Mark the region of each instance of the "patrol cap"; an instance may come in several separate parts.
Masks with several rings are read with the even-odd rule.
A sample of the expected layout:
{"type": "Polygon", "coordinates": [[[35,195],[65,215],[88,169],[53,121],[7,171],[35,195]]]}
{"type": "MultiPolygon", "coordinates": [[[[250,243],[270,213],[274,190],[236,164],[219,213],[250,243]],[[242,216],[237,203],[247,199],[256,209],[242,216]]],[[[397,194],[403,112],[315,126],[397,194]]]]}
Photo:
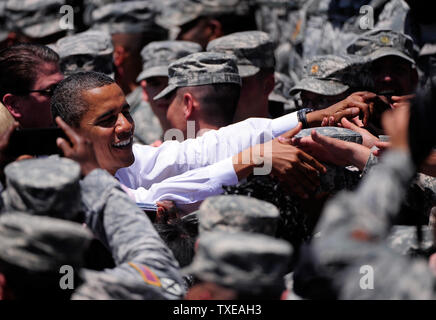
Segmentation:
{"type": "Polygon", "coordinates": [[[318,134],[337,139],[344,141],[351,142],[359,144],[362,144],[363,140],[362,136],[359,133],[349,129],[340,127],[317,127],[311,128],[301,130],[294,138],[301,138],[306,136],[310,136],[312,131],[315,130],[318,134]]]}
{"type": "Polygon", "coordinates": [[[160,93],[154,97],[154,101],[160,99],[167,95],[179,87],[183,87],[209,85],[223,83],[233,83],[241,85],[241,79],[239,75],[234,56],[227,55],[222,53],[204,52],[191,54],[176,61],[169,65],[168,69],[169,79],[168,86],[160,93]]]}
{"type": "Polygon", "coordinates": [[[274,44],[267,33],[260,31],[247,31],[243,32],[238,32],[212,40],[207,47],[207,51],[212,52],[218,52],[236,55],[238,68],[241,77],[248,77],[256,74],[263,68],[275,68],[274,48],[274,44]]]}
{"type": "Polygon", "coordinates": [[[163,0],[159,2],[161,4],[159,17],[157,19],[157,23],[167,28],[172,27],[179,27],[200,17],[211,17],[231,14],[243,16],[248,14],[250,9],[248,1],[244,0],[163,0]]]}
{"type": "Polygon", "coordinates": [[[81,196],[79,180],[81,172],[79,164],[69,159],[56,157],[49,157],[45,158],[30,159],[11,163],[5,168],[6,184],[6,188],[2,195],[4,204],[6,210],[16,210],[26,212],[31,214],[49,216],[70,220],[74,219],[81,210],[81,196]]]}
{"type": "Polygon", "coordinates": [[[303,78],[290,90],[290,94],[293,95],[303,90],[323,95],[332,96],[341,94],[347,91],[350,87],[350,85],[359,86],[358,80],[360,79],[359,74],[365,63],[364,59],[358,57],[354,58],[346,55],[325,55],[321,56],[317,56],[307,60],[303,68],[303,78]]]}
{"type": "Polygon", "coordinates": [[[124,2],[111,3],[97,8],[92,12],[92,29],[102,30],[111,33],[109,34],[126,33],[141,33],[145,32],[150,33],[157,33],[161,34],[164,30],[156,25],[155,20],[157,12],[157,8],[154,1],[128,1],[124,2]]]}
{"type": "Polygon", "coordinates": [[[110,34],[103,31],[92,30],[59,39],[56,44],[55,49],[60,57],[60,64],[62,72],[67,75],[79,72],[93,71],[100,72],[113,77],[113,54],[114,50],[110,34]]]}
{"type": "Polygon", "coordinates": [[[214,231],[239,232],[241,231],[266,234],[271,236],[275,235],[277,228],[279,216],[279,211],[274,205],[264,201],[244,196],[234,195],[221,195],[207,198],[201,205],[197,214],[199,222],[199,233],[214,231]]]}
{"type": "Polygon", "coordinates": [[[189,274],[194,276],[205,282],[211,282],[242,292],[259,295],[266,291],[275,290],[279,292],[285,289],[284,277],[287,272],[289,262],[293,251],[291,245],[285,241],[261,234],[256,234],[241,232],[237,233],[217,232],[208,232],[201,235],[198,242],[198,247],[192,263],[181,271],[184,273],[189,274]]]}
{"type": "Polygon", "coordinates": [[[0,215],[0,265],[8,267],[9,265],[33,272],[59,272],[59,268],[63,265],[69,265],[73,267],[79,267],[83,264],[85,251],[88,247],[93,237],[90,231],[78,223],[46,217],[29,215],[21,212],[10,212],[0,215]]]}
{"type": "Polygon", "coordinates": [[[176,60],[193,53],[201,52],[202,48],[199,44],[188,41],[158,41],[150,43],[142,49],[141,54],[143,62],[143,70],[137,78],[137,82],[152,77],[162,76],[167,77],[168,75],[168,65],[176,60]]]}
{"type": "Polygon", "coordinates": [[[404,59],[413,64],[415,64],[414,56],[415,56],[413,39],[405,34],[391,30],[375,29],[361,35],[352,43],[346,49],[347,53],[367,57],[371,62],[387,56],[396,56],[404,59]]]}
{"type": "Polygon", "coordinates": [[[19,31],[23,34],[31,38],[41,38],[56,34],[65,30],[61,28],[60,20],[62,16],[60,9],[62,6],[67,4],[67,0],[8,0],[5,5],[4,9],[4,13],[7,18],[10,29],[19,31]]]}

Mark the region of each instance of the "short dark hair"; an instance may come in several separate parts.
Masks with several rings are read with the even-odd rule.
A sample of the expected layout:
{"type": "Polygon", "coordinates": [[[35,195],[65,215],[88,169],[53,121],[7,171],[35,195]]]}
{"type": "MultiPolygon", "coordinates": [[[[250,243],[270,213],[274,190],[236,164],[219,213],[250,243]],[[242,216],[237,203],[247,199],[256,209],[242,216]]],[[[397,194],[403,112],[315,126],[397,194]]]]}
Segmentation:
{"type": "Polygon", "coordinates": [[[51,99],[51,110],[54,119],[58,116],[64,120],[67,124],[76,128],[80,126],[80,122],[83,116],[88,110],[88,106],[82,96],[83,91],[85,91],[113,84],[115,81],[104,74],[96,72],[78,72],[61,81],[58,85],[51,99]]]}
{"type": "Polygon", "coordinates": [[[196,98],[201,104],[201,108],[207,122],[211,124],[215,124],[219,126],[225,126],[232,123],[239,99],[241,88],[238,84],[228,83],[221,84],[217,84],[182,88],[178,89],[182,91],[182,93],[189,92],[193,92],[196,98]]]}
{"type": "Polygon", "coordinates": [[[183,219],[175,219],[170,223],[157,223],[153,225],[162,239],[170,249],[179,263],[180,267],[184,267],[192,263],[195,252],[194,248],[196,240],[198,236],[198,221],[195,221],[183,219]]]}
{"type": "Polygon", "coordinates": [[[40,65],[44,63],[59,63],[59,55],[47,46],[35,44],[20,44],[0,50],[0,96],[2,99],[4,95],[8,93],[14,93],[18,94],[30,89],[36,80],[40,65]]]}

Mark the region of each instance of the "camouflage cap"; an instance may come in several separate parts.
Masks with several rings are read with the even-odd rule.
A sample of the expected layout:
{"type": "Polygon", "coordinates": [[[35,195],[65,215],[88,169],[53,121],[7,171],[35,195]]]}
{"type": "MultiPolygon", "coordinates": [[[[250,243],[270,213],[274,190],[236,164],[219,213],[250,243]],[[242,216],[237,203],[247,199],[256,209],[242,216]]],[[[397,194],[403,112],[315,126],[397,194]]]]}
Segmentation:
{"type": "Polygon", "coordinates": [[[181,58],[193,53],[201,52],[202,48],[199,44],[188,41],[157,41],[150,43],[142,49],[141,54],[143,62],[143,70],[137,78],[137,82],[152,77],[161,76],[168,77],[168,65],[181,58]]]}
{"type": "Polygon", "coordinates": [[[161,33],[162,31],[155,23],[156,14],[158,9],[153,1],[127,1],[123,2],[111,3],[95,9],[92,13],[92,19],[93,29],[106,31],[111,34],[124,33],[133,33],[154,32],[161,33]]]}
{"type": "Polygon", "coordinates": [[[9,265],[33,272],[59,272],[59,268],[64,265],[69,265],[73,267],[81,267],[83,263],[84,253],[88,247],[93,237],[90,231],[77,223],[46,217],[34,216],[18,212],[8,212],[0,216],[0,265],[7,268],[9,265]]]}
{"type": "Polygon", "coordinates": [[[284,277],[287,272],[289,262],[293,251],[291,245],[285,241],[261,234],[255,234],[242,232],[238,233],[214,232],[208,232],[200,236],[197,251],[191,264],[182,270],[182,272],[192,275],[206,282],[212,282],[242,292],[258,295],[263,293],[267,290],[275,289],[282,292],[285,288],[284,277]]]}
{"type": "Polygon", "coordinates": [[[225,83],[233,83],[241,85],[241,79],[239,75],[234,56],[232,56],[220,53],[204,52],[197,53],[194,53],[175,61],[168,66],[169,79],[168,86],[153,99],[156,100],[161,99],[179,87],[198,86],[225,83]]]}
{"type": "Polygon", "coordinates": [[[271,39],[267,33],[260,31],[246,31],[244,32],[238,32],[212,40],[207,47],[207,51],[212,52],[218,52],[236,55],[239,72],[242,77],[248,77],[256,74],[262,68],[275,68],[274,45],[271,39]]]}
{"type": "Polygon", "coordinates": [[[201,205],[197,214],[199,221],[199,232],[202,233],[211,231],[242,232],[264,233],[273,237],[276,233],[279,216],[279,210],[273,205],[267,202],[245,196],[233,195],[221,195],[207,198],[201,205]]]}
{"type": "Polygon", "coordinates": [[[42,158],[25,160],[12,163],[5,167],[6,184],[6,188],[2,195],[6,210],[15,210],[22,211],[36,215],[43,215],[70,220],[74,219],[81,210],[81,195],[79,182],[81,173],[79,164],[69,159],[56,157],[42,158]]]}
{"type": "Polygon", "coordinates": [[[357,75],[361,73],[361,71],[366,61],[360,57],[354,57],[343,55],[325,55],[323,56],[317,56],[307,60],[304,66],[302,79],[290,90],[290,94],[293,95],[303,90],[323,95],[332,96],[341,94],[347,91],[352,86],[360,86],[362,81],[358,81],[360,79],[357,75]]]}
{"type": "Polygon", "coordinates": [[[421,49],[419,53],[420,58],[421,57],[425,56],[436,55],[436,43],[426,43],[421,49]]]}
{"type": "Polygon", "coordinates": [[[62,16],[60,9],[62,6],[67,4],[67,0],[7,0],[4,10],[10,29],[19,31],[29,37],[36,39],[46,37],[64,31],[61,27],[60,20],[62,16]]]}
{"type": "Polygon", "coordinates": [[[59,39],[56,44],[55,49],[60,57],[60,61],[61,71],[66,75],[71,75],[71,74],[83,71],[94,71],[103,73],[112,77],[113,79],[113,54],[114,50],[111,37],[109,33],[101,31],[96,31],[92,30],[59,39]]]}
{"type": "Polygon", "coordinates": [[[362,145],[363,139],[361,134],[349,129],[338,127],[317,127],[311,128],[301,130],[294,138],[301,138],[306,136],[310,136],[312,131],[314,130],[319,134],[344,141],[357,143],[362,145]]]}
{"type": "Polygon", "coordinates": [[[385,30],[375,29],[361,35],[350,44],[346,49],[347,53],[365,57],[370,61],[374,61],[387,56],[396,56],[408,61],[413,64],[415,64],[414,58],[415,54],[414,43],[412,38],[402,33],[391,30],[385,30]]]}
{"type": "Polygon", "coordinates": [[[181,26],[202,16],[211,17],[230,14],[240,15],[242,16],[248,14],[250,9],[249,1],[245,0],[162,0],[160,3],[160,13],[156,21],[161,25],[167,28],[181,26]]]}

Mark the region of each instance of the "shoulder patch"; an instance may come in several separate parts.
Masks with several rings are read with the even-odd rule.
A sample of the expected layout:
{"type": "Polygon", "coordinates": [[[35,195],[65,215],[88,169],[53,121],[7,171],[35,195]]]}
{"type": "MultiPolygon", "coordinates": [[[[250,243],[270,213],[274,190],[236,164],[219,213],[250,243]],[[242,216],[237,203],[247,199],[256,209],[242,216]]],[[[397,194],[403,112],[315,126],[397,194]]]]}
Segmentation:
{"type": "Polygon", "coordinates": [[[156,276],[154,272],[146,266],[141,264],[137,264],[130,262],[128,264],[137,271],[139,272],[143,280],[147,283],[154,286],[161,287],[161,283],[160,279],[156,276]]]}

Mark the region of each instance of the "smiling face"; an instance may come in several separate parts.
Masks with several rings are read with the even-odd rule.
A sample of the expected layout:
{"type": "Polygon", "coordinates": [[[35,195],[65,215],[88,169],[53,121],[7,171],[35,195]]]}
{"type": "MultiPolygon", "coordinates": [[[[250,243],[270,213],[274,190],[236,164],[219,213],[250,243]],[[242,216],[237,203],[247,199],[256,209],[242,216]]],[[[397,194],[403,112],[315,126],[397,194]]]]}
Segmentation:
{"type": "Polygon", "coordinates": [[[114,175],[118,169],[132,165],[135,159],[132,150],[132,145],[134,129],[134,122],[129,112],[130,108],[120,87],[116,83],[86,91],[81,95],[89,107],[89,109],[83,116],[80,122],[79,132],[92,141],[98,162],[101,168],[106,169],[110,174],[114,175]]]}

